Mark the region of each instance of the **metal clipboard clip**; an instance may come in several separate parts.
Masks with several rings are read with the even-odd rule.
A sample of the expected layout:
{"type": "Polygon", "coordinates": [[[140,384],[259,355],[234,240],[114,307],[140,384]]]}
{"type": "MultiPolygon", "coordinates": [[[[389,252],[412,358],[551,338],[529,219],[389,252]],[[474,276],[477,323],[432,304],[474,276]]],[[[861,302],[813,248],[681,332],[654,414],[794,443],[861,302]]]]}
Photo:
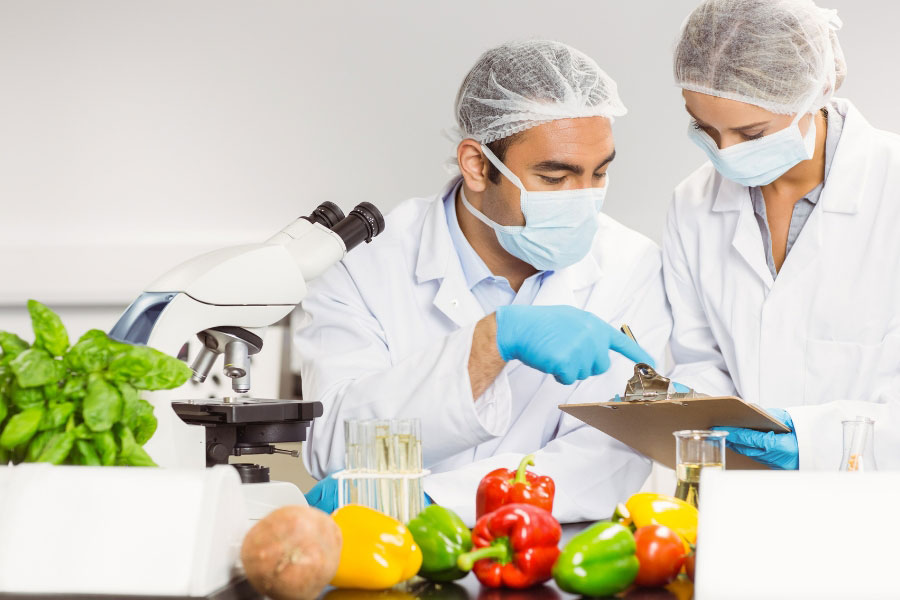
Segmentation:
{"type": "MultiPolygon", "coordinates": [[[[634,376],[627,381],[624,398],[617,394],[613,401],[618,402],[622,401],[629,402],[652,402],[662,400],[680,399],[706,397],[706,395],[698,393],[692,389],[687,392],[669,392],[671,380],[657,373],[653,367],[644,363],[635,364],[634,376]]],[[[635,338],[628,325],[623,325],[620,330],[631,339],[636,342],[635,338]]]]}
{"type": "Polygon", "coordinates": [[[635,364],[634,376],[627,381],[624,397],[617,396],[615,401],[636,402],[652,402],[662,400],[693,398],[704,397],[704,395],[696,392],[692,389],[687,392],[669,392],[670,380],[656,372],[651,366],[644,363],[635,364]]]}

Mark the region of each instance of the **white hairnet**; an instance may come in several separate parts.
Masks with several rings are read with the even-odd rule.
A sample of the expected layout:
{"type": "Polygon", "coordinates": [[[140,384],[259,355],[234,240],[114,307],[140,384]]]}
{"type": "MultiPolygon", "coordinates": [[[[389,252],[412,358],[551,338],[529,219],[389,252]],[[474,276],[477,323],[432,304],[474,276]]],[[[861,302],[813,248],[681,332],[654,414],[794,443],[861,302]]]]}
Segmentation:
{"type": "Polygon", "coordinates": [[[487,51],[482,55],[463,81],[456,98],[456,118],[463,135],[487,144],[549,121],[579,117],[620,116],[627,112],[618,95],[616,83],[587,55],[563,43],[543,40],[507,43],[487,51]]]}
{"type": "Polygon", "coordinates": [[[814,111],[825,105],[844,79],[846,67],[836,33],[842,24],[835,11],[817,7],[811,0],[705,0],[686,19],[675,50],[674,69],[677,85],[685,89],[752,104],[778,114],[793,114],[803,111],[814,111]]]}

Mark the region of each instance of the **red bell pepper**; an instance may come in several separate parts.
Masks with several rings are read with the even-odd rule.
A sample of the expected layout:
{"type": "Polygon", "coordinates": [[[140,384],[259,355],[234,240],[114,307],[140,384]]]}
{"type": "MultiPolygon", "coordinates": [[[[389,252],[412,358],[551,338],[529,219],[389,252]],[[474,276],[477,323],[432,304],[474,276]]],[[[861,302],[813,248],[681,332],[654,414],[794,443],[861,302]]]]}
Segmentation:
{"type": "Polygon", "coordinates": [[[526,504],[508,504],[480,518],[472,532],[473,550],[458,557],[457,566],[463,570],[472,570],[483,585],[492,588],[505,587],[522,589],[548,581],[552,575],[552,569],[560,553],[558,546],[561,536],[561,526],[551,514],[542,508],[526,504]]]}
{"type": "Polygon", "coordinates": [[[534,465],[534,454],[524,457],[516,471],[503,468],[492,471],[481,480],[476,494],[476,518],[480,518],[485,515],[494,511],[504,505],[514,503],[522,503],[540,507],[551,513],[555,491],[555,484],[549,476],[539,476],[532,472],[525,470],[527,466],[534,465]]]}

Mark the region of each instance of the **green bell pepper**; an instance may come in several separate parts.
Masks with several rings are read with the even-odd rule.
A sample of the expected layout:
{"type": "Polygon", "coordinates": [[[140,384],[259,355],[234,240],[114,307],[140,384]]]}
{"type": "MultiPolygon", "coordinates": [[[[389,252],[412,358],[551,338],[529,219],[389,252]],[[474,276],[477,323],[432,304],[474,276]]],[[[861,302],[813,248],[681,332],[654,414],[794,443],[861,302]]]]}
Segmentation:
{"type": "Polygon", "coordinates": [[[635,554],[636,546],[634,537],[630,530],[619,524],[607,521],[601,521],[591,526],[571,539],[563,549],[553,570],[553,576],[558,586],[566,592],[588,596],[605,596],[614,594],[625,589],[634,581],[639,569],[639,562],[635,554]]]}
{"type": "Polygon", "coordinates": [[[427,507],[408,523],[408,528],[423,555],[423,562],[418,574],[428,580],[439,582],[448,582],[465,577],[468,573],[457,568],[457,557],[462,554],[468,552],[472,549],[471,533],[458,515],[446,508],[433,504],[427,507]]]}

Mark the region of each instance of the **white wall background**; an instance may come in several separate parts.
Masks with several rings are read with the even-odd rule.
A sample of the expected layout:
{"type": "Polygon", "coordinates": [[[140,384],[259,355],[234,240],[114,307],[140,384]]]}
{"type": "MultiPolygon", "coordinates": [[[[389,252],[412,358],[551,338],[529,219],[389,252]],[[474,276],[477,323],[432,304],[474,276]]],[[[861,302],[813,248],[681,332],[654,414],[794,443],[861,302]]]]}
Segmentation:
{"type": "MultiPolygon", "coordinates": [[[[679,25],[694,4],[693,0],[601,1],[346,1],[324,2],[220,0],[0,0],[0,306],[18,307],[30,296],[55,305],[125,305],[153,278],[181,260],[208,248],[263,238],[325,199],[347,208],[368,199],[386,211],[407,197],[435,192],[447,177],[441,165],[453,149],[439,132],[453,123],[452,104],[459,82],[482,50],[511,38],[550,37],[570,43],[592,55],[617,80],[630,114],[615,123],[618,153],[607,211],[623,222],[659,240],[669,192],[702,158],[685,137],[686,118],[670,75],[670,51],[679,25]]],[[[841,36],[850,68],[843,94],[852,97],[874,124],[900,132],[896,100],[900,88],[892,58],[900,54],[900,3],[887,1],[831,0],[846,22],[841,36]]]]}
{"type": "MultiPolygon", "coordinates": [[[[350,1],[314,2],[262,0],[0,0],[0,327],[28,336],[30,327],[23,305],[29,296],[58,308],[74,339],[91,326],[109,330],[121,310],[155,277],[189,256],[220,246],[261,240],[326,199],[347,209],[367,199],[386,211],[407,197],[435,193],[447,177],[441,165],[453,150],[440,131],[453,124],[452,104],[459,82],[482,51],[507,39],[549,37],[569,43],[592,55],[617,81],[630,113],[614,125],[618,151],[607,211],[623,222],[659,241],[670,190],[703,159],[685,137],[687,120],[671,76],[671,50],[679,25],[695,3],[691,0],[562,0],[350,1]]],[[[900,132],[900,85],[893,59],[900,54],[900,2],[879,0],[821,0],[839,11],[846,24],[840,35],[850,70],[842,95],[852,98],[875,125],[900,132]]],[[[305,490],[311,483],[297,462],[280,457],[276,478],[293,479],[305,490]]],[[[671,490],[671,472],[648,481],[648,489],[671,490]]]]}

